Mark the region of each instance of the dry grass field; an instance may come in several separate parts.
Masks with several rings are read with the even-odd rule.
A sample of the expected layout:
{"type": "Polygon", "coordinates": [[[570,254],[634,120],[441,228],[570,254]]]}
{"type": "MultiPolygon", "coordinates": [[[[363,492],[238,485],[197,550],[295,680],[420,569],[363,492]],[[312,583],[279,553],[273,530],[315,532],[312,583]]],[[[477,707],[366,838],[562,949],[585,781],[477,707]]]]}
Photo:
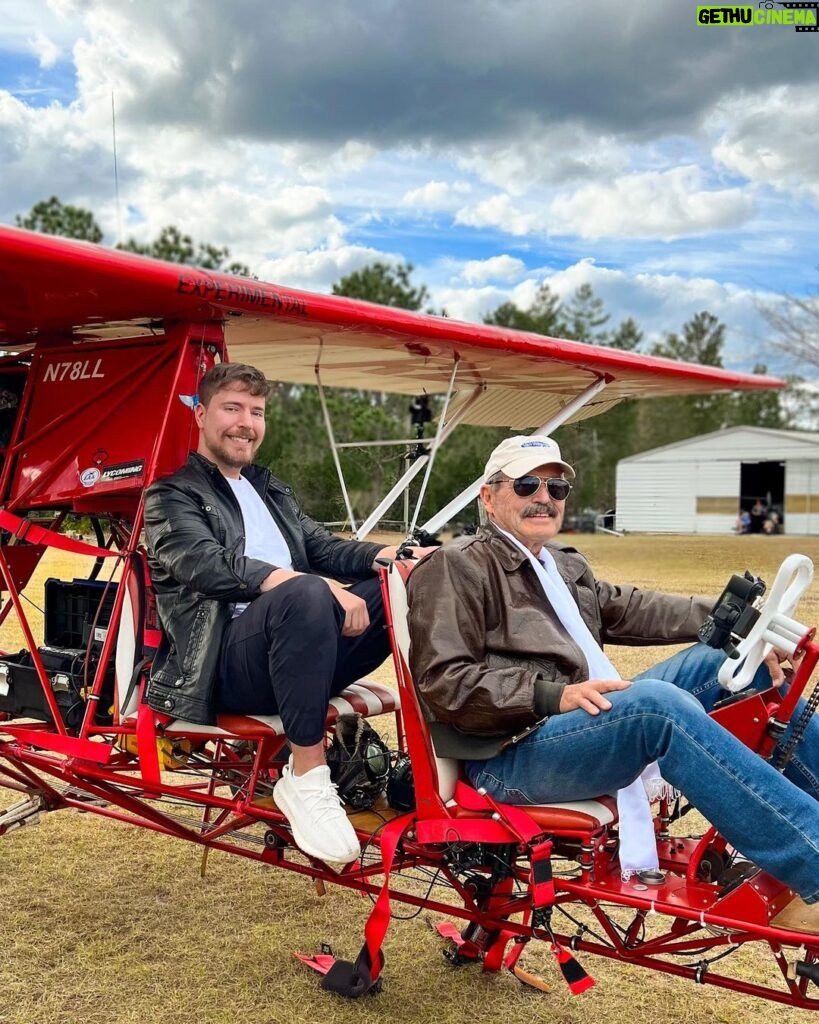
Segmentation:
{"type": "MultiPolygon", "coordinates": [[[[189,1024],[266,1024],[382,1021],[488,1024],[551,1022],[558,1024],[639,1024],[741,1024],[772,1021],[793,1024],[809,1015],[586,955],[581,959],[599,985],[575,1000],[557,978],[547,953],[533,950],[525,962],[556,982],[553,993],[546,996],[524,988],[509,976],[484,976],[474,968],[452,969],[444,960],[426,914],[392,924],[386,944],[386,986],[381,996],[350,1003],[322,993],[316,976],[292,959],[292,950],[313,951],[321,941],[330,941],[342,957],[358,951],[369,900],[332,887],[320,898],[309,880],[222,854],[211,855],[206,877],[200,877],[200,851],[193,846],[74,811],[44,816],[41,823],[0,838],[1,919],[0,1022],[7,1024],[139,1024],[149,1021],[189,1024]]],[[[684,592],[716,595],[731,573],[748,567],[771,580],[782,557],[796,549],[819,559],[819,540],[781,537],[675,538],[671,537],[577,537],[601,578],[684,592]]],[[[615,661],[626,676],[658,659],[657,648],[614,650],[615,661]]],[[[40,569],[29,597],[39,604],[38,587],[47,575],[71,575],[72,567],[55,563],[40,569]]],[[[819,600],[815,587],[797,614],[802,621],[819,621],[819,600]]],[[[754,979],[768,967],[746,953],[743,970],[754,979]]],[[[0,644],[13,650],[20,642],[6,626],[0,644]]],[[[18,798],[0,790],[0,806],[18,798]]]]}

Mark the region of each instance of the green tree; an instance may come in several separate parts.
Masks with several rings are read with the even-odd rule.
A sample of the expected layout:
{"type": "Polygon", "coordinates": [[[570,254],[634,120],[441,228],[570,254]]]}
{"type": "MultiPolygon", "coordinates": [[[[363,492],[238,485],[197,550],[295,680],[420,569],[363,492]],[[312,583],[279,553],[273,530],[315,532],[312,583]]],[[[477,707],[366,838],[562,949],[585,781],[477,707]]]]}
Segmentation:
{"type": "Polygon", "coordinates": [[[665,340],[652,346],[652,355],[717,367],[723,367],[722,353],[726,326],[707,310],[694,315],[692,319],[683,325],[682,334],[668,333],[665,340]]]}
{"type": "MultiPolygon", "coordinates": [[[[619,459],[632,452],[636,420],[635,403],[627,402],[620,404],[603,415],[559,428],[556,434],[569,460],[575,466],[578,475],[572,499],[572,508],[579,511],[589,508],[601,510],[613,504],[615,487],[615,467],[619,459]]],[[[642,341],[642,333],[633,319],[625,320],[611,336],[601,329],[610,319],[601,298],[597,297],[589,284],[580,285],[566,304],[561,305],[559,299],[545,283],[539,290],[534,303],[525,310],[512,303],[505,303],[484,318],[485,323],[596,344],[608,344],[623,350],[635,350],[642,341]]],[[[485,455],[492,447],[487,431],[485,455]]]]}
{"type": "MultiPolygon", "coordinates": [[[[729,409],[729,417],[734,425],[749,425],[772,429],[784,429],[790,425],[790,420],[783,405],[782,392],[770,390],[762,391],[746,391],[736,392],[733,396],[733,407],[729,409]]],[[[759,363],[754,365],[752,373],[760,375],[767,375],[767,365],[759,363]]],[[[797,389],[793,393],[793,401],[798,400],[799,393],[797,389]]],[[[791,382],[785,390],[785,395],[792,391],[791,382]]]]}
{"type": "Polygon", "coordinates": [[[342,278],[332,286],[332,294],[353,298],[386,306],[416,311],[421,310],[430,297],[429,292],[426,286],[415,287],[410,280],[414,267],[409,263],[391,265],[381,262],[375,262],[349,274],[342,278]]]}
{"type": "MultiPolygon", "coordinates": [[[[676,441],[717,430],[729,424],[732,396],[722,393],[674,397],[652,400],[642,404],[638,416],[639,424],[636,451],[659,447],[676,441]]],[[[703,310],[684,324],[681,333],[669,333],[662,342],[657,343],[652,347],[651,355],[721,368],[723,364],[722,354],[726,327],[712,314],[703,310]]]]}
{"type": "Polygon", "coordinates": [[[567,337],[581,342],[606,344],[606,332],[598,330],[610,320],[609,314],[605,312],[603,300],[596,296],[590,284],[584,282],[576,290],[562,312],[567,326],[567,337]]]}
{"type": "Polygon", "coordinates": [[[543,284],[539,289],[534,301],[528,309],[521,309],[512,302],[506,302],[484,317],[485,324],[527,331],[553,337],[560,337],[566,331],[561,312],[559,297],[552,292],[548,284],[543,284]]]}
{"type": "Polygon", "coordinates": [[[195,243],[189,235],[183,234],[177,226],[169,225],[162,229],[156,239],[148,243],[141,243],[131,237],[116,247],[122,250],[170,262],[194,265],[203,268],[243,276],[251,276],[249,268],[245,265],[235,261],[228,263],[230,252],[227,247],[220,247],[204,243],[195,243]]]}
{"type": "Polygon", "coordinates": [[[63,204],[55,195],[46,200],[36,203],[26,216],[19,215],[15,216],[15,223],[19,227],[48,234],[100,243],[103,238],[103,232],[90,211],[70,204],[63,204]]]}
{"type": "Polygon", "coordinates": [[[633,318],[628,318],[621,322],[617,329],[608,339],[607,344],[613,348],[624,351],[633,351],[638,350],[643,338],[643,333],[639,328],[636,322],[633,318]]]}
{"type": "MultiPolygon", "coordinates": [[[[290,482],[310,515],[324,522],[345,521],[346,513],[330,448],[325,437],[323,417],[316,387],[278,383],[267,403],[265,439],[257,457],[258,462],[272,466],[277,476],[290,482]]],[[[399,474],[402,451],[397,448],[344,449],[340,456],[354,512],[359,521],[368,515],[399,474]]],[[[368,393],[338,389],[327,389],[326,396],[332,423],[343,428],[342,442],[406,437],[406,427],[368,393]]]]}

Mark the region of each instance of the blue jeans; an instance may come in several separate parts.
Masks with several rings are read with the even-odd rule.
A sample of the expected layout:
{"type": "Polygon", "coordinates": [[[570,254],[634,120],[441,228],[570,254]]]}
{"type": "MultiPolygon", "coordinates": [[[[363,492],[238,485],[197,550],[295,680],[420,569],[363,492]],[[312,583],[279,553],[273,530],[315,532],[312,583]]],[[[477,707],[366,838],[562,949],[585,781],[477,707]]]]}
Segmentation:
{"type": "MultiPolygon", "coordinates": [[[[695,644],[634,678],[666,680],[692,694],[709,713],[718,701],[728,694],[720,685],[716,676],[725,659],[724,653],[701,644],[695,644]]],[[[819,718],[815,715],[810,718],[803,740],[798,745],[784,773],[794,784],[819,800],[819,718]]],[[[742,692],[747,694],[768,689],[772,684],[767,668],[763,663],[749,687],[742,692]]],[[[801,699],[777,750],[786,744],[805,704],[801,699]]],[[[782,693],[787,692],[787,686],[782,686],[782,693]]]]}
{"type": "MultiPolygon", "coordinates": [[[[628,786],[652,760],[658,762],[664,779],[683,792],[742,854],[797,891],[807,902],[819,901],[819,809],[815,780],[819,772],[819,723],[812,722],[800,751],[800,760],[791,773],[798,785],[783,776],[705,713],[721,693],[715,676],[724,656],[700,644],[679,653],[635,679],[631,688],[607,694],[612,709],[593,717],[581,709],[551,717],[533,733],[489,760],[467,762],[466,771],[473,785],[484,788],[497,799],[513,803],[548,803],[592,798],[628,786]]],[[[762,689],[771,682],[762,668],[753,685],[762,689]]]]}

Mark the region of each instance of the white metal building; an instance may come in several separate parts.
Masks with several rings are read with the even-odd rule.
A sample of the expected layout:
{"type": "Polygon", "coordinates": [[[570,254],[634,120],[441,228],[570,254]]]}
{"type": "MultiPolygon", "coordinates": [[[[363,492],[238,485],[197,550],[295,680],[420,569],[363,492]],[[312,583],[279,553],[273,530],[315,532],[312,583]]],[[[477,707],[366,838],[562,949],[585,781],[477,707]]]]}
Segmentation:
{"type": "Polygon", "coordinates": [[[748,427],[735,427],[688,439],[624,459],[618,463],[616,489],[616,529],[631,532],[722,534],[734,531],[738,515],[759,499],[783,515],[784,533],[819,535],[819,434],[748,427]]]}

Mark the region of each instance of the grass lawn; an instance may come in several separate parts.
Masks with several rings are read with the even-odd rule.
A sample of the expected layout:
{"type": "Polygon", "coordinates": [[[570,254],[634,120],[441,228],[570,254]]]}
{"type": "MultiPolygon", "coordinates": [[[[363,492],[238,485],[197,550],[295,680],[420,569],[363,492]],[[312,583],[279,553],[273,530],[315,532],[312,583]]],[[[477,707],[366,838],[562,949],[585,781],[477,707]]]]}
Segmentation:
{"type": "MultiPolygon", "coordinates": [[[[312,951],[325,940],[348,959],[357,952],[370,904],[366,897],[330,887],[320,898],[310,880],[222,854],[211,854],[206,877],[200,877],[201,852],[192,845],[74,811],[44,816],[38,827],[27,827],[0,839],[2,932],[0,962],[0,1023],[8,1024],[134,1024],[157,1021],[177,1024],[264,1024],[393,1021],[403,1024],[524,1024],[533,1020],[559,1024],[614,1024],[648,1022],[660,1024],[795,1024],[808,1014],[583,954],[582,961],[599,985],[576,1000],[559,980],[547,951],[530,946],[525,963],[555,982],[549,996],[525,989],[510,976],[485,976],[473,967],[455,970],[444,961],[426,913],[393,924],[386,942],[385,992],[351,1003],[322,993],[316,976],[292,959],[293,950],[312,951]]],[[[749,537],[580,536],[567,538],[588,555],[599,578],[686,593],[717,595],[731,573],[748,568],[772,581],[780,560],[795,550],[819,559],[819,540],[813,538],[749,537]]],[[[624,677],[649,665],[665,653],[653,648],[610,650],[624,677]]],[[[42,580],[49,575],[73,575],[74,567],[52,552],[29,589],[31,599],[40,603],[42,580]]],[[[753,980],[769,970],[767,960],[743,950],[743,971],[753,980]]],[[[796,614],[807,624],[819,620],[819,601],[814,587],[796,614]]],[[[21,638],[8,623],[0,636],[6,650],[21,647],[21,638]]],[[[0,791],[0,805],[19,797],[0,791]]]]}

